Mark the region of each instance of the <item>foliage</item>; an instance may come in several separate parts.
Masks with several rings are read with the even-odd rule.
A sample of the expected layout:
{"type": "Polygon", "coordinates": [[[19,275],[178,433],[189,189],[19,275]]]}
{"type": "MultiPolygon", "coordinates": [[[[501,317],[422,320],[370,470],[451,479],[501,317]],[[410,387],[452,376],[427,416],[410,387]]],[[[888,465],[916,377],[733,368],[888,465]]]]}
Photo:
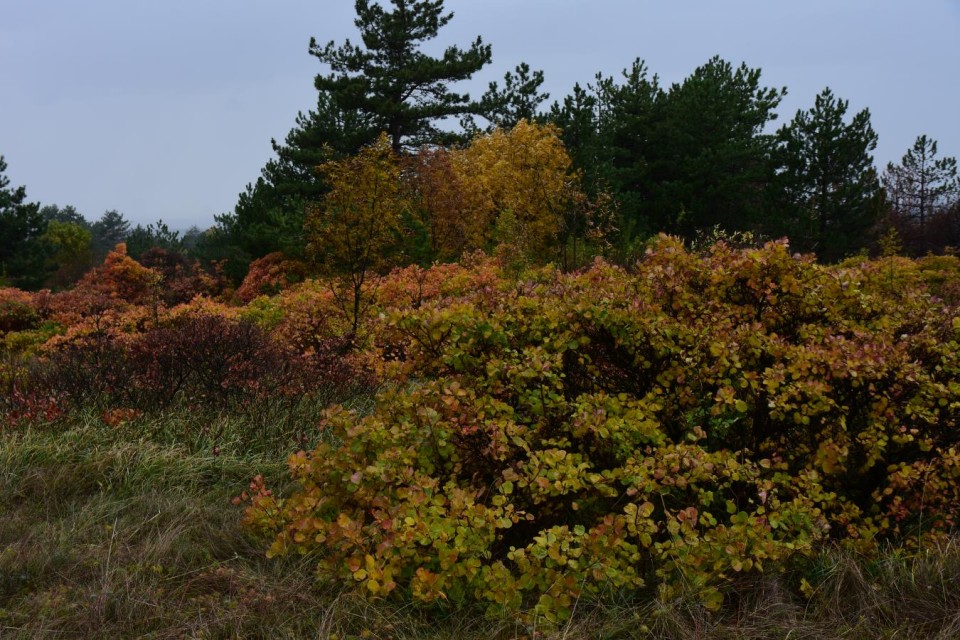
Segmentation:
{"type": "Polygon", "coordinates": [[[9,332],[18,332],[34,328],[39,324],[40,315],[34,302],[34,296],[29,293],[13,288],[0,288],[0,335],[9,332]]]}
{"type": "Polygon", "coordinates": [[[49,246],[48,270],[50,274],[47,283],[54,288],[64,288],[77,282],[90,268],[93,260],[91,231],[84,226],[73,222],[63,222],[53,219],[48,222],[46,230],[40,239],[49,246]]]}
{"type": "Polygon", "coordinates": [[[354,274],[348,282],[342,278],[335,291],[343,313],[361,324],[354,307],[360,293],[360,312],[368,283],[372,293],[380,279],[369,280],[369,275],[381,275],[391,265],[417,264],[423,267],[436,260],[460,259],[476,250],[494,250],[507,261],[524,265],[541,259],[560,258],[565,269],[581,265],[586,255],[605,248],[614,229],[615,210],[609,195],[602,193],[591,199],[580,189],[580,175],[570,171],[570,161],[554,127],[523,122],[510,130],[478,135],[469,146],[455,149],[423,148],[416,155],[391,156],[383,139],[355,157],[320,166],[333,189],[309,217],[306,232],[311,242],[309,250],[324,276],[354,274]],[[368,211],[375,213],[369,217],[372,227],[361,220],[368,211]],[[375,243],[363,240],[366,233],[375,234],[375,243]],[[339,172],[336,187],[331,172],[334,167],[339,172]]]}
{"type": "Polygon", "coordinates": [[[301,359],[283,350],[251,322],[202,313],[185,313],[170,316],[157,325],[139,332],[124,331],[122,324],[111,323],[106,326],[80,325],[49,344],[41,366],[29,384],[75,405],[106,401],[107,406],[152,409],[169,406],[176,401],[191,405],[231,407],[265,398],[293,397],[327,380],[311,382],[301,359]]]}
{"type": "Polygon", "coordinates": [[[465,206],[456,214],[471,221],[473,246],[477,246],[477,231],[483,234],[484,245],[489,246],[494,239],[498,244],[515,247],[513,252],[527,259],[547,260],[559,254],[558,244],[565,227],[565,214],[576,206],[577,176],[572,173],[571,161],[560,138],[559,130],[551,125],[539,125],[522,121],[510,130],[497,130],[490,134],[477,136],[468,147],[454,153],[452,160],[459,184],[469,193],[461,203],[465,206]],[[499,222],[499,237],[493,237],[499,219],[504,216],[508,218],[499,222]]]}
{"type": "Polygon", "coordinates": [[[491,49],[478,37],[467,50],[454,46],[446,48],[442,56],[435,59],[420,50],[420,45],[435,38],[453,17],[453,13],[444,13],[443,0],[391,0],[393,11],[385,10],[380,4],[366,0],[356,0],[356,25],[361,34],[362,46],[346,41],[338,48],[333,41],[322,47],[312,38],[309,52],[330,68],[330,75],[316,75],[315,86],[322,93],[327,93],[343,112],[355,111],[372,120],[374,130],[387,132],[392,149],[397,153],[405,142],[416,144],[435,141],[442,135],[434,123],[447,117],[467,113],[472,108],[468,96],[450,91],[449,84],[468,79],[491,60],[491,49]]]}
{"type": "Polygon", "coordinates": [[[144,266],[128,255],[126,245],[120,242],[107,256],[102,265],[88,272],[79,283],[77,289],[81,292],[97,293],[118,301],[133,304],[145,304],[155,301],[158,295],[157,289],[162,279],[160,273],[144,266]]]}
{"type": "Polygon", "coordinates": [[[517,236],[502,239],[506,242],[530,242],[533,255],[544,256],[554,244],[559,231],[560,212],[565,205],[570,161],[555,129],[523,121],[509,131],[498,130],[490,134],[476,138],[458,158],[458,168],[463,180],[479,193],[479,210],[468,212],[480,219],[494,220],[503,212],[511,212],[518,222],[517,236]]]}
{"type": "Polygon", "coordinates": [[[159,247],[153,247],[142,254],[139,262],[143,266],[156,272],[160,278],[158,297],[165,305],[170,306],[185,303],[200,295],[212,297],[223,293],[228,284],[227,280],[218,263],[213,263],[209,270],[204,269],[196,259],[191,259],[181,253],[159,247]]]}
{"type": "MultiPolygon", "coordinates": [[[[895,562],[890,546],[929,560],[960,512],[957,478],[959,260],[953,256],[857,258],[829,267],[792,254],[783,242],[758,246],[750,236],[716,234],[721,243],[688,251],[675,239],[658,238],[630,272],[599,261],[578,274],[547,268],[514,274],[490,256],[469,253],[460,264],[397,268],[364,291],[374,312],[364,316],[356,339],[327,282],[309,280],[239,308],[202,298],[171,308],[136,305],[115,286],[58,293],[0,290],[11,320],[1,343],[6,368],[0,410],[5,437],[50,432],[86,407],[105,433],[145,435],[151,412],[174,407],[202,415],[209,429],[170,423],[169,438],[196,440],[220,456],[220,415],[257,412],[242,446],[254,446],[282,418],[286,440],[272,454],[303,446],[293,460],[293,493],[275,475],[254,483],[248,523],[275,539],[274,551],[307,552],[332,585],[372,599],[368,612],[426,602],[432,611],[472,616],[471,602],[515,628],[573,616],[572,625],[610,623],[621,611],[650,627],[653,638],[690,614],[701,629],[721,629],[726,615],[751,620],[751,599],[774,588],[791,608],[804,598],[824,609],[824,590],[852,583],[823,569],[834,544],[864,559],[852,571],[877,572],[878,563],[895,562]],[[374,406],[291,419],[297,404],[372,388],[374,377],[388,380],[374,406]]],[[[118,252],[108,284],[133,266],[118,252]]],[[[417,609],[422,624],[441,619],[417,609]]],[[[114,487],[102,471],[91,476],[114,487]]],[[[272,570],[297,572],[288,562],[272,570]]]]}
{"type": "Polygon", "coordinates": [[[404,161],[409,187],[417,215],[417,221],[427,228],[429,258],[441,261],[455,260],[464,253],[485,247],[488,221],[479,215],[470,215],[466,212],[474,212],[479,205],[476,201],[476,193],[466,182],[467,178],[460,173],[455,163],[462,152],[458,150],[450,151],[441,147],[433,148],[423,147],[416,154],[406,157],[404,161]]]}
{"type": "Polygon", "coordinates": [[[722,243],[700,254],[688,253],[676,239],[659,238],[632,274],[600,262],[578,275],[543,272],[527,282],[471,287],[452,297],[426,299],[390,314],[383,347],[404,366],[401,383],[383,391],[369,416],[333,408],[322,425],[328,437],[315,450],[290,457],[290,472],[300,486],[291,496],[279,497],[257,481],[252,487],[246,523],[276,537],[270,554],[317,553],[319,572],[371,596],[464,604],[476,600],[496,611],[524,609],[553,620],[568,617],[577,602],[603,601],[619,593],[655,593],[665,602],[692,591],[707,609],[719,608],[728,589],[759,573],[780,570],[832,540],[871,555],[888,540],[924,545],[955,526],[960,503],[957,487],[960,393],[957,311],[924,292],[924,275],[911,261],[895,262],[898,278],[891,286],[887,262],[850,262],[831,268],[791,254],[783,242],[739,250],[722,243]]]}

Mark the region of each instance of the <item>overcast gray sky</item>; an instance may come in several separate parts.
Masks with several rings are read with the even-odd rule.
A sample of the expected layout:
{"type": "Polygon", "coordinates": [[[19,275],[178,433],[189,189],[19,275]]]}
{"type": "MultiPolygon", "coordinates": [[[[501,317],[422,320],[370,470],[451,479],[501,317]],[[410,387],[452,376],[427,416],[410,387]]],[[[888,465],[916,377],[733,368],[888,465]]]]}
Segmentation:
{"type": "MultiPolygon", "coordinates": [[[[306,52],[311,35],[322,42],[355,38],[353,0],[86,0],[0,0],[0,147],[13,185],[26,185],[29,198],[44,204],[73,205],[92,220],[108,209],[118,209],[132,221],[146,223],[162,219],[175,228],[211,225],[215,214],[233,209],[237,195],[271,156],[270,138],[284,138],[299,112],[315,105],[314,75],[325,69],[306,52]]],[[[598,71],[615,74],[639,57],[667,84],[680,81],[713,55],[762,69],[766,86],[789,88],[779,114],[781,123],[812,104],[815,96],[825,85],[850,103],[852,112],[869,106],[880,141],[874,158],[879,166],[898,160],[921,132],[939,141],[940,155],[960,156],[960,0],[677,0],[448,0],[445,6],[457,14],[437,39],[437,46],[469,44],[478,34],[493,45],[493,62],[469,87],[474,95],[523,60],[544,71],[551,99],[563,99],[575,82],[588,83],[598,71]]]]}

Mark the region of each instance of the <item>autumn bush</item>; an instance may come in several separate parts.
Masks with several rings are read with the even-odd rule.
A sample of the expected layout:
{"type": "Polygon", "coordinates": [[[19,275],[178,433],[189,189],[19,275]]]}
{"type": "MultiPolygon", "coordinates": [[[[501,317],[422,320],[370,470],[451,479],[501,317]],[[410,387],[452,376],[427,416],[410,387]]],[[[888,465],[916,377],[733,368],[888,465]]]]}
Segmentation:
{"type": "Polygon", "coordinates": [[[49,345],[31,384],[56,394],[75,404],[104,403],[116,407],[158,408],[168,406],[175,402],[227,408],[265,399],[287,398],[292,399],[320,388],[350,384],[352,371],[338,368],[326,360],[335,360],[338,354],[332,353],[305,358],[281,345],[251,321],[201,313],[172,314],[157,325],[149,325],[141,331],[125,332],[114,328],[71,332],[49,345]]]}
{"type": "Polygon", "coordinates": [[[33,302],[33,297],[30,293],[11,288],[0,288],[0,336],[9,332],[21,331],[34,328],[40,323],[40,316],[33,302]]]}
{"type": "Polygon", "coordinates": [[[302,281],[306,275],[306,266],[301,262],[290,259],[280,252],[274,252],[251,262],[247,275],[235,293],[237,300],[243,303],[247,303],[260,295],[273,295],[295,283],[302,281]]]}
{"type": "Polygon", "coordinates": [[[275,495],[260,479],[251,484],[245,522],[273,539],[270,554],[319,553],[319,573],[373,596],[426,602],[485,603],[491,611],[527,609],[554,621],[569,616],[578,603],[656,593],[662,601],[691,593],[708,609],[719,608],[732,588],[760,573],[779,570],[831,543],[869,555],[890,541],[917,548],[953,530],[960,507],[958,311],[923,287],[902,288],[882,260],[827,267],[791,253],[783,241],[743,250],[720,243],[704,253],[691,253],[677,240],[661,236],[629,271],[600,261],[581,273],[568,275],[547,269],[519,282],[496,281],[444,298],[426,298],[385,318],[393,349],[402,352],[403,377],[382,392],[368,416],[333,408],[322,423],[327,437],[316,449],[292,456],[289,468],[300,489],[287,496],[275,495]]]}
{"type": "Polygon", "coordinates": [[[925,285],[932,294],[942,299],[946,304],[955,305],[960,304],[960,259],[955,255],[944,255],[940,256],[928,255],[916,261],[925,285]]]}
{"type": "Polygon", "coordinates": [[[180,253],[154,246],[143,253],[139,261],[141,265],[158,273],[162,282],[158,295],[165,305],[170,306],[189,302],[197,296],[217,296],[224,292],[228,283],[219,263],[212,264],[209,270],[203,268],[197,260],[188,258],[180,253]]]}

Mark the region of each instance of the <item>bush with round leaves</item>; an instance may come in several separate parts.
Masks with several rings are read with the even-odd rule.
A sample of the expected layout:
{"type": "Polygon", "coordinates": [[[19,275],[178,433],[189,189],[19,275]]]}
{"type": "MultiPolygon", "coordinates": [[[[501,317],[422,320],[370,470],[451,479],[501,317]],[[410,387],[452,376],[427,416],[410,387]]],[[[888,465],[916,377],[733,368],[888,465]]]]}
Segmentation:
{"type": "Polygon", "coordinates": [[[886,539],[921,541],[953,528],[960,505],[957,419],[960,414],[959,313],[922,290],[891,290],[874,262],[828,267],[790,253],[784,242],[739,251],[721,243],[705,254],[688,253],[677,240],[661,237],[631,272],[599,262],[579,275],[544,271],[534,280],[429,301],[389,316],[390,334],[403,341],[404,377],[380,394],[374,412],[363,416],[334,408],[322,424],[328,436],[316,450],[293,455],[289,467],[300,488],[284,498],[254,482],[245,518],[251,528],[274,537],[270,554],[318,552],[320,572],[377,597],[405,597],[420,601],[483,602],[493,609],[530,609],[552,620],[568,617],[577,599],[657,591],[665,598],[693,588],[708,609],[721,606],[726,588],[757,572],[774,570],[830,540],[870,552],[886,539]]]}

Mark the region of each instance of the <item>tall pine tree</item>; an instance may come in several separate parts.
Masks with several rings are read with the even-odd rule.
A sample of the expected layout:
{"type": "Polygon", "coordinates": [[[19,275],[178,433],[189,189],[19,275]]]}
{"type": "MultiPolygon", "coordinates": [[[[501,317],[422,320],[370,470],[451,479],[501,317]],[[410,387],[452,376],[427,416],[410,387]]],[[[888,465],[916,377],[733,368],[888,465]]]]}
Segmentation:
{"type": "Polygon", "coordinates": [[[830,89],[826,88],[816,97],[813,109],[798,111],[793,120],[778,131],[778,152],[783,163],[778,188],[785,231],[796,249],[816,252],[820,258],[827,261],[839,259],[864,247],[882,209],[882,193],[871,153],[876,148],[877,136],[871,126],[869,110],[865,109],[856,114],[847,122],[848,101],[836,98],[830,89]]]}
{"type": "Polygon", "coordinates": [[[354,154],[386,130],[394,150],[404,143],[436,142],[445,136],[436,128],[436,121],[477,109],[467,96],[450,92],[447,84],[468,78],[490,60],[490,48],[478,39],[467,51],[450,46],[441,58],[432,58],[417,50],[420,43],[431,40],[452,17],[452,13],[444,14],[442,0],[423,2],[393,0],[394,9],[390,13],[374,2],[356,1],[357,25],[361,32],[363,46],[346,43],[338,48],[333,41],[321,48],[312,38],[309,52],[330,66],[331,74],[317,76],[318,101],[316,110],[299,114],[295,125],[283,142],[271,141],[276,157],[268,162],[258,179],[241,193],[234,211],[217,217],[218,227],[206,237],[202,247],[204,256],[228,259],[227,272],[240,277],[249,261],[277,251],[292,257],[303,257],[304,243],[303,222],[328,190],[327,180],[315,170],[324,163],[354,154]]]}
{"type": "Polygon", "coordinates": [[[737,67],[715,56],[680,83],[672,85],[662,96],[655,112],[656,121],[651,133],[651,148],[648,152],[652,185],[648,216],[659,224],[690,238],[699,230],[718,226],[729,231],[756,229],[762,224],[767,186],[775,175],[771,155],[774,144],[773,137],[763,131],[777,116],[775,111],[787,90],[764,87],[761,83],[761,69],[750,69],[745,63],[737,67]]]}
{"type": "Polygon", "coordinates": [[[92,236],[92,246],[95,261],[100,262],[120,243],[125,241],[130,232],[130,224],[118,210],[108,210],[91,226],[92,236]]]}
{"type": "Polygon", "coordinates": [[[330,67],[330,73],[316,76],[315,85],[320,92],[328,92],[341,110],[357,112],[371,118],[375,128],[387,132],[394,150],[399,151],[405,143],[416,145],[440,140],[444,136],[435,123],[448,117],[465,115],[474,108],[468,95],[451,91],[449,84],[468,79],[491,60],[491,48],[478,37],[466,50],[450,45],[438,59],[420,51],[420,45],[436,37],[440,29],[452,19],[454,13],[444,13],[443,0],[391,0],[392,11],[385,10],[380,4],[366,0],[357,0],[355,4],[357,16],[355,23],[361,34],[362,46],[346,41],[338,47],[333,41],[322,47],[312,38],[309,52],[330,67]]]}

